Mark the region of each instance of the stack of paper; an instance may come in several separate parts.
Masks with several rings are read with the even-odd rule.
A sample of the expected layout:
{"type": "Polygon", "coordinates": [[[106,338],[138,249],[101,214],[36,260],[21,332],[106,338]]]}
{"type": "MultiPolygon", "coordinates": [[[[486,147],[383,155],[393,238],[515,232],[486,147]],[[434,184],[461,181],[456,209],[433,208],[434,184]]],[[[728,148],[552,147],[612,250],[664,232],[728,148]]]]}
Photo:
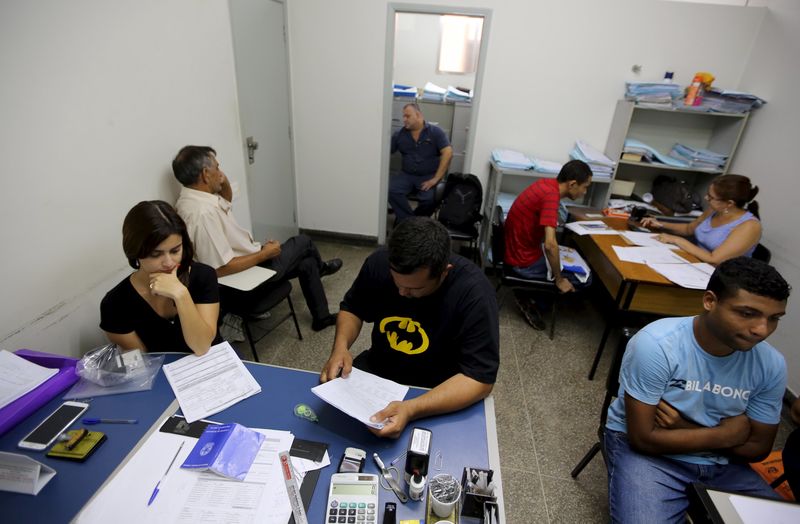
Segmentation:
{"type": "Polygon", "coordinates": [[[758,108],[767,103],[764,99],[752,94],[742,92],[711,87],[704,94],[701,106],[710,111],[720,112],[741,113],[749,112],[753,109],[758,108]]]}
{"type": "Polygon", "coordinates": [[[453,86],[448,86],[445,96],[446,100],[454,101],[471,102],[472,96],[470,92],[463,91],[453,86]]]}
{"type": "Polygon", "coordinates": [[[577,140],[574,148],[570,153],[570,157],[574,159],[581,160],[587,163],[592,171],[594,179],[610,180],[615,164],[612,160],[598,150],[582,140],[577,140]]]}
{"type": "Polygon", "coordinates": [[[671,108],[674,100],[682,96],[682,88],[678,84],[670,83],[665,83],[626,82],[626,89],[625,98],[643,106],[671,108]]]}
{"type": "Polygon", "coordinates": [[[563,164],[556,162],[544,160],[537,158],[533,158],[534,169],[539,172],[544,173],[553,174],[557,175],[562,170],[563,164]]]}
{"type": "Polygon", "coordinates": [[[630,153],[642,156],[645,161],[656,163],[661,163],[675,167],[688,167],[687,162],[669,156],[661,153],[652,147],[636,139],[629,138],[624,141],[623,153],[630,153]]]}
{"type": "Polygon", "coordinates": [[[422,99],[440,101],[444,100],[444,97],[447,92],[447,90],[428,81],[424,87],[422,99]]]}
{"type": "Polygon", "coordinates": [[[372,422],[369,417],[384,409],[391,401],[402,401],[407,393],[409,388],[391,381],[363,371],[353,367],[350,375],[346,378],[340,377],[312,388],[311,391],[321,399],[339,409],[348,415],[373,428],[382,429],[384,425],[383,421],[372,422]]]}
{"type": "Polygon", "coordinates": [[[42,367],[5,350],[0,350],[0,408],[4,407],[31,391],[58,373],[58,370],[42,367]]]}
{"type": "Polygon", "coordinates": [[[581,236],[586,235],[603,235],[618,234],[621,232],[610,227],[605,222],[597,220],[599,221],[579,221],[568,223],[564,226],[568,229],[581,236]]]}
{"type": "Polygon", "coordinates": [[[416,98],[418,92],[417,87],[400,84],[393,84],[393,95],[396,97],[403,97],[416,98]]]}
{"type": "MultiPolygon", "coordinates": [[[[586,283],[591,275],[591,270],[589,266],[577,251],[573,248],[565,246],[559,246],[559,260],[562,271],[569,272],[573,274],[581,283],[586,283]]],[[[549,260],[546,256],[545,261],[548,269],[547,280],[554,280],[549,260]]]]}
{"type": "Polygon", "coordinates": [[[260,392],[261,388],[227,341],[213,347],[204,356],[190,355],[162,367],[186,418],[189,423],[202,419],[217,413],[236,403],[260,392]]]}
{"type": "Polygon", "coordinates": [[[684,162],[691,167],[716,171],[721,171],[724,167],[727,161],[728,156],[704,149],[696,149],[676,142],[669,154],[670,157],[680,160],[684,162]]]}
{"type": "Polygon", "coordinates": [[[530,159],[522,153],[516,151],[504,149],[494,149],[492,152],[492,157],[496,164],[501,167],[511,169],[519,169],[524,170],[533,169],[534,165],[530,159]]]}

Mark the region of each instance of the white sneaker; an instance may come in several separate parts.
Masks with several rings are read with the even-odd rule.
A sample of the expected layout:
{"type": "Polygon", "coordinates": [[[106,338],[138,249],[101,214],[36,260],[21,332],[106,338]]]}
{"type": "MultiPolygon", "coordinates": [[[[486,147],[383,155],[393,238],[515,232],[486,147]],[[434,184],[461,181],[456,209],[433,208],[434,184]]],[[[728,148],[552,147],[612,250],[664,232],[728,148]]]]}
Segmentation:
{"type": "Polygon", "coordinates": [[[223,321],[220,327],[220,334],[222,338],[230,342],[242,342],[246,340],[243,330],[243,322],[241,317],[228,313],[223,319],[223,321]]]}

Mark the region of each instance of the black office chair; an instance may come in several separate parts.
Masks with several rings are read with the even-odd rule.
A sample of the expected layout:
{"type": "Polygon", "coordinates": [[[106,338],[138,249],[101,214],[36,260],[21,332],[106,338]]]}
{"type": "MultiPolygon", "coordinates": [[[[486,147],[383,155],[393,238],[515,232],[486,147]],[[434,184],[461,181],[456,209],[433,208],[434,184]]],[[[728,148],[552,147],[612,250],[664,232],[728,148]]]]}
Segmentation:
{"type": "Polygon", "coordinates": [[[601,410],[600,419],[600,423],[597,432],[598,440],[590,449],[574,468],[571,473],[572,478],[576,478],[580,473],[599,452],[601,452],[605,463],[607,463],[606,453],[604,445],[604,436],[608,410],[610,405],[617,396],[619,389],[619,377],[621,365],[625,350],[629,341],[637,331],[630,328],[622,328],[617,346],[612,358],[612,360],[606,382],[606,393],[601,410]]]}
{"type": "Polygon", "coordinates": [[[769,263],[771,259],[771,253],[769,249],[764,246],[760,242],[755,248],[751,258],[762,261],[766,263],[769,263]]]}
{"type": "Polygon", "coordinates": [[[282,322],[291,317],[294,323],[299,340],[303,340],[291,298],[292,285],[287,279],[273,284],[268,284],[273,287],[264,290],[258,289],[257,295],[249,295],[257,291],[242,292],[220,285],[220,302],[221,308],[220,319],[226,313],[231,313],[242,318],[243,328],[247,340],[250,346],[255,362],[259,362],[255,344],[279,326],[282,322]],[[283,318],[266,320],[264,315],[284,300],[288,302],[289,312],[283,318]],[[257,328],[258,338],[253,338],[253,328],[257,328]],[[255,301],[244,299],[245,298],[257,297],[255,301]],[[268,322],[269,326],[262,326],[268,322]]]}
{"type": "Polygon", "coordinates": [[[494,216],[492,220],[491,252],[492,264],[498,279],[496,291],[499,291],[502,286],[512,289],[519,289],[551,294],[554,296],[551,314],[551,319],[549,337],[552,341],[554,336],[557,308],[561,294],[554,282],[544,279],[540,280],[526,279],[516,275],[503,263],[505,251],[505,245],[504,232],[505,220],[502,208],[496,205],[494,216]]]}

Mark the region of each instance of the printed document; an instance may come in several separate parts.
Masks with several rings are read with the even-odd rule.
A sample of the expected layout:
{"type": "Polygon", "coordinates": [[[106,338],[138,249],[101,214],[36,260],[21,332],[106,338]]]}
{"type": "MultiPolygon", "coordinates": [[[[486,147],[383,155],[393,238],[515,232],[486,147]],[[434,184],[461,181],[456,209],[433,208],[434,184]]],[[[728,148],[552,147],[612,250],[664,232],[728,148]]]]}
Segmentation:
{"type": "Polygon", "coordinates": [[[629,243],[637,246],[658,247],[665,247],[669,249],[677,250],[681,248],[672,244],[663,243],[657,239],[658,235],[659,234],[629,231],[621,232],[621,234],[629,243]]]}
{"type": "Polygon", "coordinates": [[[173,390],[188,423],[208,417],[221,411],[232,405],[261,391],[261,387],[247,369],[227,341],[211,347],[208,353],[202,356],[190,355],[162,367],[173,390]]]}
{"type": "Polygon", "coordinates": [[[0,408],[4,407],[31,391],[58,373],[57,369],[46,368],[33,363],[6,350],[0,350],[0,408]]]}
{"type": "Polygon", "coordinates": [[[323,400],[370,427],[381,429],[385,425],[381,422],[371,422],[370,417],[377,412],[383,410],[391,401],[402,401],[407,393],[409,388],[394,382],[363,371],[353,367],[350,375],[346,378],[340,377],[312,388],[311,391],[323,400]]]}
{"type": "Polygon", "coordinates": [[[628,247],[616,245],[612,246],[617,256],[621,261],[645,264],[655,263],[658,264],[688,264],[688,261],[671,250],[662,244],[661,246],[649,247],[638,246],[628,247]]]}
{"type": "MultiPolygon", "coordinates": [[[[278,452],[290,449],[294,438],[290,432],[261,429],[254,429],[266,437],[244,481],[234,481],[213,473],[173,467],[159,486],[159,494],[149,507],[147,503],[153,490],[182,442],[186,443],[175,461],[180,464],[186,459],[197,440],[196,438],[155,431],[89,502],[74,521],[82,523],[140,524],[144,522],[192,522],[265,523],[284,524],[289,520],[291,509],[278,459],[278,452]]],[[[298,480],[305,475],[298,472],[298,480]]]]}
{"type": "Polygon", "coordinates": [[[36,495],[57,473],[54,469],[23,454],[0,452],[0,490],[32,495],[36,495]]]}
{"type": "Polygon", "coordinates": [[[648,263],[647,265],[669,280],[678,285],[684,288],[705,290],[715,268],[709,264],[705,263],[667,264],[648,263]]]}
{"type": "Polygon", "coordinates": [[[568,223],[564,226],[568,229],[581,236],[586,235],[601,235],[620,234],[620,231],[613,229],[600,219],[595,221],[577,221],[568,223]]]}
{"type": "Polygon", "coordinates": [[[242,291],[249,291],[253,289],[269,279],[276,274],[276,271],[258,266],[253,266],[243,271],[218,278],[218,283],[242,291]]]}

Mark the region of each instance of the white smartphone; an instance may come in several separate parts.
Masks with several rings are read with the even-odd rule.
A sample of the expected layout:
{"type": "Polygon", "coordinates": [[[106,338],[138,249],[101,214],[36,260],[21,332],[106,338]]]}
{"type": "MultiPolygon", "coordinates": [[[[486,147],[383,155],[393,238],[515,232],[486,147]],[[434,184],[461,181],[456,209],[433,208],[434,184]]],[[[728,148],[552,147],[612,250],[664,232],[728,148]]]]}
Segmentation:
{"type": "Polygon", "coordinates": [[[37,450],[44,450],[51,444],[89,407],[89,404],[81,402],[66,401],[32,431],[18,443],[18,447],[26,449],[37,450]]]}

